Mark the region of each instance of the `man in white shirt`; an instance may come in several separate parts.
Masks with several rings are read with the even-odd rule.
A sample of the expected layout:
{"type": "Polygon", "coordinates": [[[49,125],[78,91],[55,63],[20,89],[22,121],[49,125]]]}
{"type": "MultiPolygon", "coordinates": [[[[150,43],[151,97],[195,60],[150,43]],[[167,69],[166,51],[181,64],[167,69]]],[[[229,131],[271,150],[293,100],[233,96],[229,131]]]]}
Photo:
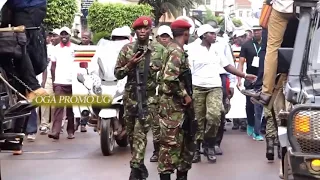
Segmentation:
{"type": "MultiPolygon", "coordinates": [[[[72,73],[73,69],[71,68],[73,64],[74,60],[73,53],[73,49],[76,45],[71,43],[70,40],[71,31],[68,27],[64,27],[60,29],[60,36],[61,42],[55,48],[55,52],[52,56],[51,61],[52,63],[51,68],[53,84],[53,87],[55,95],[72,95],[72,73]]],[[[48,137],[58,140],[59,138],[62,123],[64,107],[56,107],[54,111],[52,130],[48,137]]],[[[68,135],[68,139],[74,139],[74,130],[75,132],[74,123],[74,116],[72,107],[66,107],[66,113],[68,121],[67,128],[68,135]]]]}
{"type": "Polygon", "coordinates": [[[198,31],[198,35],[203,42],[200,44],[196,44],[188,48],[190,68],[192,73],[192,79],[194,95],[193,100],[195,111],[195,115],[198,122],[198,130],[196,134],[197,148],[193,162],[196,163],[201,161],[200,154],[200,148],[202,141],[205,144],[204,153],[207,157],[208,161],[213,163],[216,162],[216,158],[214,150],[214,147],[216,143],[216,135],[221,121],[220,116],[224,109],[222,102],[223,95],[222,90],[222,84],[220,76],[221,65],[227,71],[238,76],[243,77],[249,80],[255,80],[256,76],[248,74],[238,71],[235,67],[231,65],[224,55],[219,52],[219,49],[212,45],[216,39],[216,34],[218,31],[208,24],[206,24],[199,27],[198,31]]]}
{"type": "MultiPolygon", "coordinates": [[[[274,87],[276,77],[278,60],[278,50],[281,46],[283,39],[284,34],[288,23],[291,18],[294,18],[293,13],[293,6],[294,0],[272,0],[272,11],[269,18],[268,27],[268,35],[266,55],[265,60],[264,73],[262,91],[254,95],[254,96],[261,104],[268,105],[272,95],[274,87]]],[[[271,3],[270,0],[266,0],[265,3],[271,3]]]]}
{"type": "MultiPolygon", "coordinates": [[[[216,143],[215,147],[215,151],[216,155],[222,155],[223,153],[220,146],[222,141],[225,128],[226,115],[229,111],[231,107],[230,102],[230,101],[234,94],[234,90],[236,83],[236,77],[233,75],[229,73],[223,68],[221,67],[220,75],[222,83],[223,95],[223,103],[225,110],[221,115],[221,123],[217,133],[216,143]]],[[[231,47],[228,43],[224,41],[224,38],[217,36],[216,38],[216,42],[213,44],[218,48],[220,48],[220,55],[221,53],[223,57],[224,55],[228,61],[230,65],[235,66],[232,52],[231,47]]]]}

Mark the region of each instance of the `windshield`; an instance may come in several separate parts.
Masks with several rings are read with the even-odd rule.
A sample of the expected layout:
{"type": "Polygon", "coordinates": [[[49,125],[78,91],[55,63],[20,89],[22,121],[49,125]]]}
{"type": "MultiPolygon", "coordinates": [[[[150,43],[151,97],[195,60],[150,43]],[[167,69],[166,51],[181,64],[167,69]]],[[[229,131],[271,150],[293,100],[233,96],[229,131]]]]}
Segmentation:
{"type": "Polygon", "coordinates": [[[302,80],[305,84],[304,89],[309,93],[307,94],[312,94],[316,96],[320,96],[320,81],[319,77],[320,73],[320,29],[316,26],[314,26],[318,28],[311,29],[310,34],[311,41],[309,50],[308,55],[308,65],[307,63],[304,69],[308,70],[306,72],[307,75],[306,78],[302,80]]]}
{"type": "Polygon", "coordinates": [[[129,40],[112,41],[103,39],[102,39],[98,42],[97,47],[97,51],[94,57],[94,61],[98,63],[99,69],[99,77],[105,81],[115,81],[116,79],[114,75],[114,70],[117,59],[120,51],[125,44],[129,43],[129,40]]]}

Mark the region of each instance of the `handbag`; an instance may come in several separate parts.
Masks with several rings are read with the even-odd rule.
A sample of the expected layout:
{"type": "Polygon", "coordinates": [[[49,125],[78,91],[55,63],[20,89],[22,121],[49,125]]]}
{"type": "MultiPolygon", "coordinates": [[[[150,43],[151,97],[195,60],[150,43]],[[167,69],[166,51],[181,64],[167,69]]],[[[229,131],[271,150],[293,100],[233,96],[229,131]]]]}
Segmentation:
{"type": "Polygon", "coordinates": [[[260,26],[263,28],[267,28],[270,15],[271,15],[272,9],[272,5],[270,0],[268,0],[265,5],[264,3],[261,11],[261,15],[259,21],[260,26]]]}
{"type": "Polygon", "coordinates": [[[27,43],[27,37],[25,33],[5,32],[0,32],[0,56],[3,57],[10,58],[19,59],[23,58],[23,54],[25,54],[25,51],[27,43]]]}

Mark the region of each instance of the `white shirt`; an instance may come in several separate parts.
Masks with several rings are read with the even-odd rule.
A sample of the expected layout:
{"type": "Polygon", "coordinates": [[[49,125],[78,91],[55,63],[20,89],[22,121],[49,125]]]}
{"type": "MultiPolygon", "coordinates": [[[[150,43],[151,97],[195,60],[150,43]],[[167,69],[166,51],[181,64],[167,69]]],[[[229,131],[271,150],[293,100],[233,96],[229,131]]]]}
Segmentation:
{"type": "Polygon", "coordinates": [[[221,67],[225,67],[229,65],[230,64],[224,55],[220,54],[218,49],[214,46],[212,46],[209,50],[205,47],[199,44],[197,45],[195,44],[188,48],[188,53],[189,57],[190,67],[192,74],[193,85],[201,87],[206,87],[211,88],[218,87],[222,87],[222,84],[220,74],[221,67]]]}
{"type": "Polygon", "coordinates": [[[272,5],[273,9],[274,9],[279,12],[286,13],[293,13],[293,5],[294,1],[292,0],[273,0],[273,4],[272,5]]]}
{"type": "Polygon", "coordinates": [[[74,56],[74,46],[78,46],[76,45],[71,43],[69,47],[67,46],[63,46],[63,47],[59,44],[55,46],[53,53],[52,55],[51,53],[51,60],[52,62],[56,62],[55,76],[55,80],[54,83],[57,84],[62,84],[71,85],[72,83],[73,68],[74,56]]]}

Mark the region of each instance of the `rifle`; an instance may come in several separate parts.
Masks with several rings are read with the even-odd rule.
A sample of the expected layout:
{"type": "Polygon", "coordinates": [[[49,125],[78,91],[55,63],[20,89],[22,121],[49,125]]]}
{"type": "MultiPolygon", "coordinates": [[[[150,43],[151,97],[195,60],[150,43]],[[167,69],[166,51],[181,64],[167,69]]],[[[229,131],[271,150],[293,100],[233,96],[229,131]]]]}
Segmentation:
{"type": "Polygon", "coordinates": [[[143,72],[139,66],[138,64],[135,70],[136,76],[136,88],[137,112],[137,116],[140,122],[140,123],[144,123],[146,121],[147,111],[147,99],[146,95],[147,87],[147,78],[149,74],[149,66],[151,53],[150,50],[142,48],[139,47],[136,52],[138,52],[142,55],[145,51],[149,51],[145,54],[144,68],[143,72]],[[143,81],[141,81],[141,78],[143,78],[143,81]]]}
{"type": "MultiPolygon", "coordinates": [[[[197,132],[198,124],[197,120],[195,117],[195,113],[193,103],[190,103],[187,107],[185,111],[185,119],[184,119],[182,124],[182,128],[185,132],[187,136],[187,139],[193,141],[196,133],[197,132]]],[[[193,93],[192,84],[192,79],[191,70],[189,69],[180,74],[179,79],[180,81],[184,82],[186,91],[187,91],[187,94],[192,98],[193,93]]]]}

